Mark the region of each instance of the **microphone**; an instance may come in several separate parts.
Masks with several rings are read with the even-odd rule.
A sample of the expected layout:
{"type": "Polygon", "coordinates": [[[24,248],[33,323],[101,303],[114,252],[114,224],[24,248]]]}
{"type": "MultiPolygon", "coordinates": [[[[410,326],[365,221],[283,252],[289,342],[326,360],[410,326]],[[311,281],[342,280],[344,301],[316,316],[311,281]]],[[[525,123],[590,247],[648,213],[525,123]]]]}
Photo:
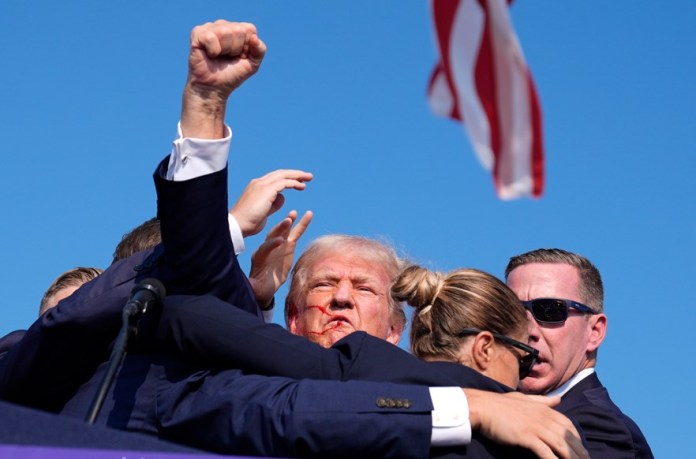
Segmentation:
{"type": "Polygon", "coordinates": [[[164,285],[158,279],[148,278],[141,281],[132,289],[130,297],[122,311],[122,325],[116,340],[106,371],[94,397],[85,420],[90,425],[94,423],[100,411],[107,393],[115,378],[117,370],[123,361],[126,354],[126,349],[129,337],[134,331],[139,319],[150,306],[161,302],[166,295],[164,285]]]}
{"type": "Polygon", "coordinates": [[[124,314],[131,316],[139,316],[145,313],[148,308],[152,305],[162,302],[166,294],[165,287],[158,279],[152,278],[148,278],[141,281],[132,289],[130,297],[124,308],[124,314]]]}

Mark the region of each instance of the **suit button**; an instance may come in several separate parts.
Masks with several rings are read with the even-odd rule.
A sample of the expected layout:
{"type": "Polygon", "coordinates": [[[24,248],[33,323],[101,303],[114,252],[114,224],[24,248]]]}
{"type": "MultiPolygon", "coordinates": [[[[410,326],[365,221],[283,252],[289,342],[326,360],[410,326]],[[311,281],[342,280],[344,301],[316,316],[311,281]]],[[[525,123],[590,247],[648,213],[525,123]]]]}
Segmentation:
{"type": "Polygon", "coordinates": [[[394,400],[389,398],[386,402],[387,402],[387,406],[390,408],[394,408],[396,405],[395,401],[394,400]]]}
{"type": "Polygon", "coordinates": [[[377,399],[376,404],[378,407],[382,408],[387,406],[387,402],[386,402],[385,398],[381,397],[377,399]]]}
{"type": "Polygon", "coordinates": [[[411,407],[412,405],[410,401],[411,400],[405,399],[403,401],[403,407],[407,409],[411,407]]]}

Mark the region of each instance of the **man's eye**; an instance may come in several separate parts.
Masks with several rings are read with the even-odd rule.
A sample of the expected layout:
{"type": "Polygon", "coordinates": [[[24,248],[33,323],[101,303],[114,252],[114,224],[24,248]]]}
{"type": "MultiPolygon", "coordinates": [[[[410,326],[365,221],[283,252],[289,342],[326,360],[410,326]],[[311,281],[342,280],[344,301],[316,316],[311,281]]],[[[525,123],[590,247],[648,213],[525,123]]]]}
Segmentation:
{"type": "Polygon", "coordinates": [[[331,284],[328,282],[324,281],[321,281],[311,284],[311,288],[315,289],[318,288],[326,287],[330,287],[331,284]]]}

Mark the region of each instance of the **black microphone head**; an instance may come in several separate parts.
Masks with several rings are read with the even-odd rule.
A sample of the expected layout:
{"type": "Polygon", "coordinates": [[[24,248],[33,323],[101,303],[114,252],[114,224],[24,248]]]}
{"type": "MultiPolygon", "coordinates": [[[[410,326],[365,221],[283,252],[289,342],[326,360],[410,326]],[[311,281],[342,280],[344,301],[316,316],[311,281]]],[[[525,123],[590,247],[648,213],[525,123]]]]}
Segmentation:
{"type": "Polygon", "coordinates": [[[162,282],[155,278],[146,278],[141,281],[135,285],[130,295],[132,295],[140,291],[146,290],[150,292],[154,295],[154,299],[159,302],[163,300],[166,295],[166,291],[164,286],[162,282]]]}

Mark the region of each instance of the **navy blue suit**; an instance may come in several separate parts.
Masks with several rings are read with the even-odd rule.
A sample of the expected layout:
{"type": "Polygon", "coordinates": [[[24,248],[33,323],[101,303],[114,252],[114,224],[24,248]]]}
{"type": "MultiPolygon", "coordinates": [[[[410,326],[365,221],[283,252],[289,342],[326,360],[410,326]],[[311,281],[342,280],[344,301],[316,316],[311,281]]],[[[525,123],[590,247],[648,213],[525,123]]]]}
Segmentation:
{"type": "MultiPolygon", "coordinates": [[[[141,322],[140,346],[180,351],[189,362],[209,367],[227,368],[232,367],[262,375],[277,375],[298,379],[308,378],[339,381],[357,380],[433,386],[456,386],[479,389],[502,393],[512,390],[466,366],[444,362],[425,362],[386,341],[362,332],[355,332],[339,341],[330,349],[323,348],[302,337],[293,335],[278,325],[260,323],[251,315],[214,298],[203,296],[193,297],[168,297],[165,307],[158,310],[141,322]]],[[[471,444],[465,447],[432,449],[430,457],[475,457],[479,458],[502,457],[534,457],[526,451],[498,445],[474,432],[471,444]]],[[[164,401],[181,398],[181,393],[175,392],[163,396],[164,401]]],[[[177,438],[195,437],[199,435],[180,431],[177,438]]],[[[319,400],[325,400],[326,395],[318,394],[319,400]]],[[[194,442],[193,446],[206,447],[194,442]]],[[[191,392],[199,391],[196,386],[191,392]]]]}
{"type": "MultiPolygon", "coordinates": [[[[304,380],[248,375],[237,369],[211,370],[188,365],[171,355],[150,353],[146,354],[129,354],[97,420],[97,424],[120,429],[149,433],[160,438],[220,453],[292,457],[296,456],[421,458],[427,456],[430,442],[432,406],[428,389],[422,386],[354,381],[349,382],[304,380]],[[378,404],[379,399],[394,401],[392,406],[378,404]]],[[[77,417],[83,417],[104,371],[103,365],[93,377],[64,407],[62,414],[77,417]]]]}
{"type": "MultiPolygon", "coordinates": [[[[187,363],[165,351],[138,353],[136,348],[127,356],[96,423],[141,432],[215,451],[289,456],[302,455],[397,457],[425,457],[430,445],[432,405],[427,387],[364,382],[304,381],[244,375],[240,370],[212,370],[187,363]]],[[[163,281],[169,294],[211,294],[229,307],[245,308],[252,321],[261,322],[252,291],[234,256],[227,221],[226,171],[183,182],[162,181],[164,162],[155,177],[159,197],[158,206],[164,241],[162,246],[115,263],[107,271],[42,316],[0,363],[0,398],[14,402],[84,418],[107,363],[109,343],[119,330],[121,311],[134,284],[143,277],[156,277],[163,281]]]]}
{"type": "MultiPolygon", "coordinates": [[[[398,385],[383,382],[294,380],[245,374],[239,369],[211,369],[210,363],[186,362],[166,348],[144,339],[127,356],[96,423],[153,434],[166,439],[220,452],[291,456],[425,457],[429,454],[432,403],[426,386],[398,385]]],[[[220,173],[185,182],[163,182],[156,174],[164,247],[123,260],[43,316],[0,364],[9,370],[0,375],[0,397],[82,418],[86,412],[106,365],[108,343],[120,326],[120,312],[134,283],[146,276],[160,277],[169,292],[164,312],[177,304],[194,305],[203,300],[238,313],[234,306],[248,310],[240,315],[248,328],[260,325],[257,306],[233,254],[227,223],[225,174],[220,173]],[[182,297],[184,293],[215,295],[207,297],[182,297]]],[[[327,357],[326,376],[308,372],[292,374],[298,378],[312,377],[339,379],[360,378],[384,381],[393,378],[410,384],[457,385],[500,391],[510,390],[463,366],[422,362],[386,342],[357,333],[340,343],[333,357],[327,357]]],[[[492,457],[478,439],[468,448],[469,457],[492,457]]],[[[298,352],[314,353],[319,348],[295,336],[298,352]]],[[[249,354],[263,352],[263,348],[250,341],[244,343],[249,354]]],[[[197,330],[225,337],[228,331],[219,328],[197,330]]],[[[225,316],[219,311],[209,317],[214,323],[225,316]]],[[[149,335],[147,320],[141,331],[143,339],[149,335]]],[[[433,452],[438,456],[450,453],[445,450],[433,452]]]]}
{"type": "Polygon", "coordinates": [[[608,392],[598,379],[597,374],[593,373],[579,382],[564,395],[557,409],[578,421],[582,428],[586,438],[587,448],[592,458],[653,458],[653,454],[644,436],[637,425],[616,406],[610,398],[608,392]]]}
{"type": "MultiPolygon", "coordinates": [[[[443,362],[424,362],[386,342],[361,332],[354,333],[337,342],[331,349],[325,349],[301,337],[292,335],[280,326],[260,323],[248,314],[237,310],[214,298],[200,297],[192,298],[171,298],[168,306],[141,325],[150,328],[146,336],[156,336],[162,346],[168,349],[178,349],[186,358],[216,366],[233,366],[255,373],[290,377],[344,380],[353,379],[437,386],[450,385],[504,392],[512,390],[465,366],[443,362]]],[[[593,458],[653,458],[650,448],[637,425],[614,404],[595,373],[581,381],[564,395],[556,409],[571,419],[584,437],[586,447],[593,458]]],[[[487,449],[498,457],[510,457],[504,448],[487,443],[487,449]]],[[[469,449],[479,451],[475,441],[469,449]]],[[[480,452],[475,457],[488,457],[480,452]]]]}
{"type": "Polygon", "coordinates": [[[30,328],[24,337],[10,349],[0,361],[0,399],[55,412],[93,372],[96,366],[109,358],[109,346],[119,329],[121,312],[134,285],[143,278],[156,277],[164,283],[168,294],[210,294],[255,314],[259,314],[253,294],[234,254],[227,221],[227,169],[187,181],[175,182],[164,180],[168,160],[164,160],[155,173],[154,178],[158,196],[158,216],[161,221],[163,244],[114,263],[103,273],[41,316],[30,328]]]}
{"type": "Polygon", "coordinates": [[[15,344],[21,340],[26,333],[26,330],[15,330],[0,338],[0,361],[4,356],[15,344]]]}
{"type": "Polygon", "coordinates": [[[260,322],[253,316],[218,299],[207,296],[173,296],[167,298],[166,305],[141,321],[138,345],[144,350],[152,346],[157,351],[177,350],[192,363],[217,368],[238,368],[250,373],[299,379],[308,378],[315,379],[384,381],[406,384],[471,387],[497,392],[507,392],[513,390],[468,367],[444,362],[425,362],[392,344],[363,332],[355,332],[339,341],[331,349],[326,349],[304,338],[290,333],[279,325],[260,322]],[[157,337],[154,342],[147,337],[157,337]]]}

